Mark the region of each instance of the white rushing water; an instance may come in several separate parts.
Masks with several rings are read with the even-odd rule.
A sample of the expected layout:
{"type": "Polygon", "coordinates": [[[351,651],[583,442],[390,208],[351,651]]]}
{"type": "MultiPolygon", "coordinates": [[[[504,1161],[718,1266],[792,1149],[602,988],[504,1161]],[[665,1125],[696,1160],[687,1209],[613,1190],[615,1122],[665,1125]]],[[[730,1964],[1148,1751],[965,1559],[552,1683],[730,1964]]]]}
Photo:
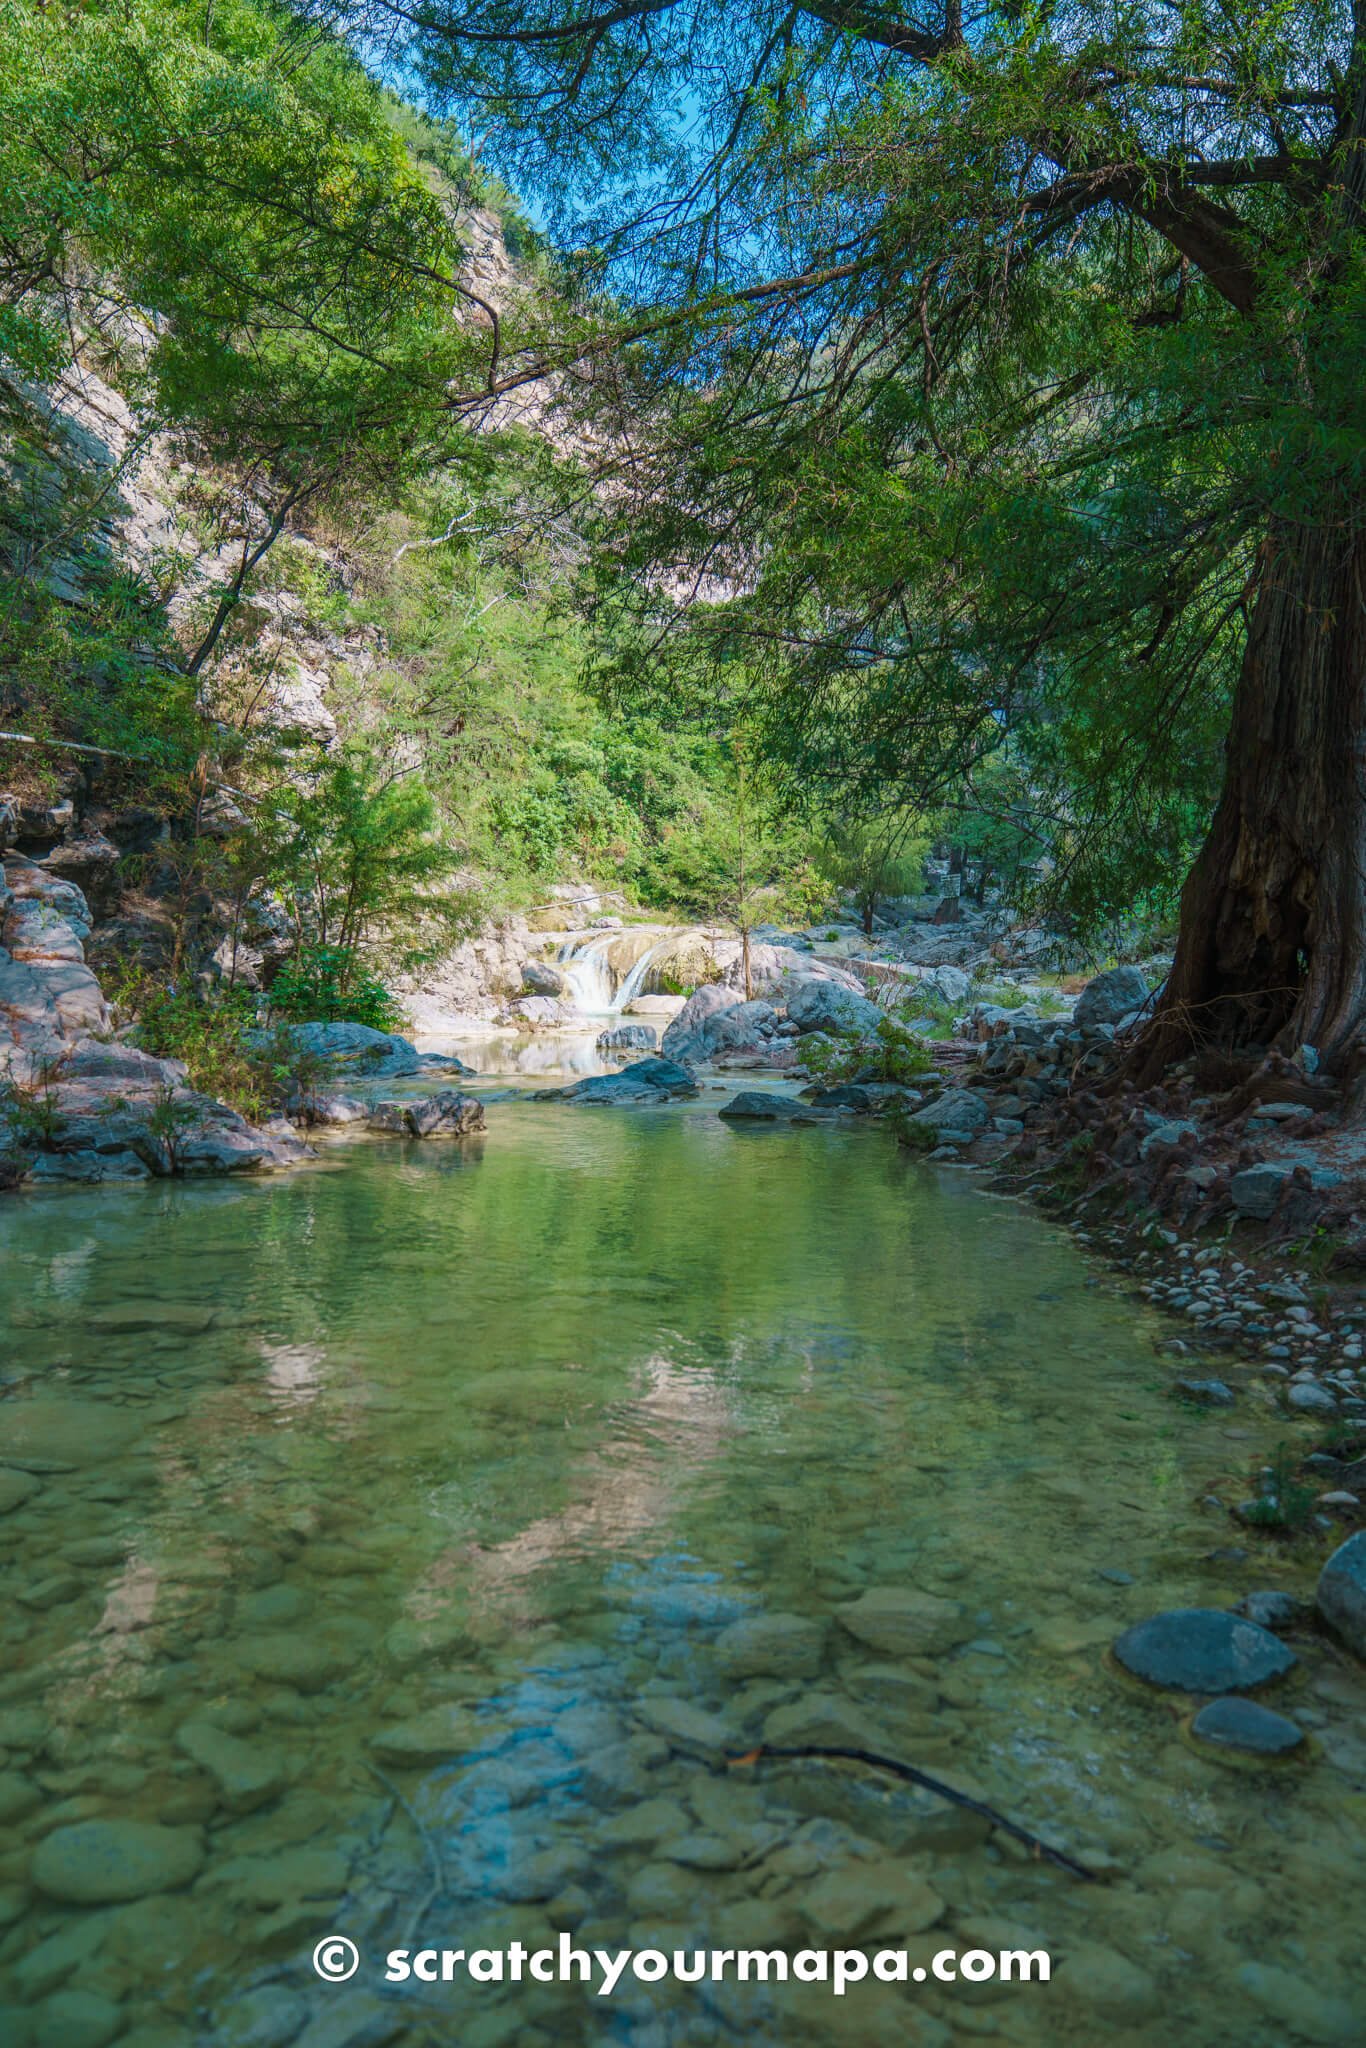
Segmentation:
{"type": "Polygon", "coordinates": [[[580,1013],[591,1016],[616,1016],[637,996],[645,992],[656,962],[676,946],[680,932],[645,929],[609,930],[571,938],[559,949],[555,962],[564,980],[567,996],[580,1013]]]}

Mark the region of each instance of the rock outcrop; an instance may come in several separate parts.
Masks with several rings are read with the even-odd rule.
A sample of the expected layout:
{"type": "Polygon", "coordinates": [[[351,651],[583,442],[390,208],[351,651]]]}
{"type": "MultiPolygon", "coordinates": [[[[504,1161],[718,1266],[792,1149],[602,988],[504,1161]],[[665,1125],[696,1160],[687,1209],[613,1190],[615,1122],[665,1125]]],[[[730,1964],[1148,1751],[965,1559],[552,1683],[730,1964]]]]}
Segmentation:
{"type": "Polygon", "coordinates": [[[11,854],[5,858],[0,896],[0,1076],[9,1093],[0,1110],[0,1140],[8,1182],[136,1180],[157,1176],[232,1173],[286,1166],[306,1155],[307,1148],[286,1124],[259,1129],[225,1106],[191,1089],[183,1065],[99,1038],[111,1022],[103,994],[83,955],[92,919],[82,890],[36,863],[11,854]]]}

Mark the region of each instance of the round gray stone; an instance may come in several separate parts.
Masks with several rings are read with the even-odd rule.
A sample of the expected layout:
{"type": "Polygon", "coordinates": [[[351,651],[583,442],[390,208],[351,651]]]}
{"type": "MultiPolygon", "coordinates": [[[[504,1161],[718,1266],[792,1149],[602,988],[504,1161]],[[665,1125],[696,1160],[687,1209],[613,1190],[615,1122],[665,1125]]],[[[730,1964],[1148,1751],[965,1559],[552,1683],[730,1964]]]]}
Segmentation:
{"type": "Polygon", "coordinates": [[[1354,1535],[1331,1554],[1322,1569],[1315,1594],[1316,1605],[1323,1620],[1359,1657],[1366,1659],[1366,1529],[1354,1535]]]}
{"type": "Polygon", "coordinates": [[[1282,1757],[1298,1749],[1304,1741],[1303,1733],[1295,1723],[1248,1699],[1234,1696],[1215,1699],[1202,1708],[1192,1723],[1192,1733],[1196,1739],[1211,1746],[1262,1757],[1282,1757]]]}
{"type": "Polygon", "coordinates": [[[1145,1681],[1164,1688],[1198,1694],[1249,1692],[1284,1675],[1298,1662],[1294,1654],[1276,1636],[1245,1618],[1220,1610],[1194,1608],[1168,1611],[1130,1627],[1114,1644],[1114,1654],[1124,1668],[1145,1681]]]}
{"type": "Polygon", "coordinates": [[[71,1904],[100,1904],[127,1901],[185,1885],[199,1873],[204,1853],[198,1829],[124,1821],[89,1821],[56,1829],[41,1841],[34,1855],[29,1875],[35,1887],[49,1898],[71,1904]]]}

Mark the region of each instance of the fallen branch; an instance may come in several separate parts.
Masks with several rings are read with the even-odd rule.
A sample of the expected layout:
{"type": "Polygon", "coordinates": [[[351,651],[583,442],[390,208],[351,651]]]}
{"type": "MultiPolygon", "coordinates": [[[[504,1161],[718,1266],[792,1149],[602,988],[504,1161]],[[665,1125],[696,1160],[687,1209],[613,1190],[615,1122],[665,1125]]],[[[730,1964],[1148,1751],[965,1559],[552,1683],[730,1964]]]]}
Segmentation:
{"type": "Polygon", "coordinates": [[[751,1766],[766,1758],[793,1760],[812,1758],[859,1762],[884,1771],[927,1790],[950,1803],[975,1813],[1029,1848],[1035,1857],[1042,1857],[1085,1881],[1097,1881],[1099,1875],[990,1806],[910,1765],[859,1748],[830,1746],[775,1747],[762,1743],[750,1751],[726,1758],[727,1768],[751,1766]]]}

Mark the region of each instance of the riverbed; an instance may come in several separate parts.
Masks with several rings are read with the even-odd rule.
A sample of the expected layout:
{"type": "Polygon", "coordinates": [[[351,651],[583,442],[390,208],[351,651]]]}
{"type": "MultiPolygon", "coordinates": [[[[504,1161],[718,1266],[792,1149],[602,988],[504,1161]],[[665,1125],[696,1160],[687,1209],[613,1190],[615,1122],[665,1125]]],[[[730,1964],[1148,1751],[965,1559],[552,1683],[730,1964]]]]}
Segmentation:
{"type": "Polygon", "coordinates": [[[1218,1606],[1305,1575],[1204,1503],[1244,1479],[1261,1437],[1245,1420],[1174,1405],[1153,1344],[1162,1330],[1051,1224],[867,1130],[727,1128],[712,1098],[653,1112],[536,1103],[522,1093],[489,1102],[487,1136],[458,1144],[340,1141],[290,1177],[10,1197],[0,1214],[1,1371],[0,1860],[0,2037],[15,2048],[370,2048],[370,2043],[836,2043],[1293,2044],[1352,2039],[1359,2000],[1366,1684],[1326,1641],[1308,1637],[1273,1703],[1310,1731],[1307,1754],[1285,1767],[1231,1765],[1190,1743],[1188,1701],[1126,1680],[1107,1653],[1124,1627],[1168,1606],[1218,1606]],[[580,1946],[851,1947],[1047,1949],[1050,1985],[825,1985],[622,1983],[609,2001],[578,1984],[383,1983],[390,1948],[542,1946],[567,1928],[580,1946]],[[851,1743],[920,1766],[989,1803],[1099,1872],[1091,1884],[1028,1854],[980,1818],[860,1765],[798,1760],[724,1769],[723,1753],[851,1743]],[[897,1589],[922,1620],[916,1641],[872,1642],[849,1617],[871,1589],[897,1589]],[[309,1959],[329,1933],[355,1940],[362,1963],[346,1985],[320,1984],[309,1959]],[[114,1876],[81,1875],[81,1840],[104,1845],[114,1876]]]}

